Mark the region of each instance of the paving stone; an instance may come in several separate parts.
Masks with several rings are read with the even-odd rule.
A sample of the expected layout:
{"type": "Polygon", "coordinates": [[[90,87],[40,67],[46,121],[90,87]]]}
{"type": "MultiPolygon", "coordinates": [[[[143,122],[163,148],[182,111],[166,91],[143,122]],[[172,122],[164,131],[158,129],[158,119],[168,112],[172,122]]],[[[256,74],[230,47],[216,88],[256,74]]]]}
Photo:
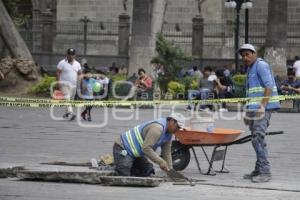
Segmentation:
{"type": "MultiPolygon", "coordinates": [[[[268,131],[285,130],[284,135],[267,136],[267,142],[272,171],[272,181],[268,183],[255,184],[241,178],[245,173],[249,173],[253,169],[255,161],[255,154],[251,144],[233,145],[229,147],[225,164],[230,173],[213,176],[207,176],[199,174],[193,155],[188,166],[181,173],[190,178],[204,180],[193,187],[186,185],[174,185],[168,182],[161,182],[159,187],[150,188],[128,187],[101,187],[100,185],[45,182],[19,181],[15,178],[8,178],[0,179],[0,199],[11,200],[20,199],[24,200],[41,199],[45,200],[56,199],[88,200],[97,199],[113,200],[118,199],[138,199],[149,200],[161,198],[168,199],[190,199],[201,198],[207,200],[214,200],[218,199],[227,200],[251,200],[258,199],[271,200],[278,199],[291,200],[300,199],[299,187],[300,183],[300,144],[299,123],[300,117],[299,113],[273,113],[271,120],[271,125],[268,131]]],[[[50,109],[28,108],[12,108],[0,107],[0,168],[9,168],[13,166],[23,166],[32,171],[47,167],[38,163],[44,162],[61,161],[74,163],[89,162],[91,158],[96,158],[100,155],[111,154],[113,142],[118,138],[120,133],[143,121],[153,119],[158,110],[150,109],[131,110],[123,108],[122,112],[117,109],[110,108],[106,111],[97,107],[92,110],[93,122],[80,126],[78,121],[58,121],[51,119],[50,109]],[[105,126],[97,127],[104,122],[108,122],[105,126]],[[93,127],[87,125],[99,125],[93,127]]],[[[240,114],[235,112],[216,113],[215,127],[240,129],[246,131],[241,137],[250,134],[244,125],[240,114]]],[[[207,167],[207,162],[200,148],[195,148],[202,168],[207,167]]],[[[86,167],[76,167],[69,166],[65,169],[71,170],[97,172],[86,167]]],[[[156,166],[156,177],[166,177],[165,173],[156,166]]],[[[48,171],[62,170],[61,166],[47,166],[48,171]]],[[[174,106],[175,110],[183,114],[185,106],[174,106]]],[[[170,112],[170,106],[160,107],[167,110],[162,113],[163,117],[170,112]]],[[[60,117],[64,110],[59,108],[54,113],[60,117]]],[[[222,163],[216,161],[213,168],[218,169],[222,163]]],[[[211,152],[208,146],[208,154],[211,152]]]]}

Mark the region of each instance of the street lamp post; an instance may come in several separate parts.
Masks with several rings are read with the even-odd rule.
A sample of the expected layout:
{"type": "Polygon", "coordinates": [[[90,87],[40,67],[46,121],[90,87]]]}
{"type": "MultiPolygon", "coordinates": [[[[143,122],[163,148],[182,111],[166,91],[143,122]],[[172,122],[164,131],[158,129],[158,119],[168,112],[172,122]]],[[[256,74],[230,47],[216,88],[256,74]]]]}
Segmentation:
{"type": "Polygon", "coordinates": [[[84,54],[86,57],[87,51],[87,24],[92,21],[86,16],[83,17],[85,18],[80,19],[81,23],[82,21],[84,25],[84,54]]]}
{"type": "Polygon", "coordinates": [[[245,43],[249,43],[249,39],[248,41],[249,37],[248,33],[249,27],[249,10],[247,7],[245,10],[245,43]]]}
{"type": "MultiPolygon", "coordinates": [[[[238,51],[239,47],[240,25],[240,11],[243,7],[244,10],[245,8],[247,13],[248,9],[252,8],[252,4],[251,0],[227,0],[225,3],[225,7],[228,8],[232,8],[236,10],[236,14],[235,31],[235,53],[234,51],[235,57],[235,65],[236,71],[239,71],[239,56],[238,51]]],[[[247,30],[245,29],[245,43],[248,42],[248,17],[248,13],[244,15],[246,16],[247,14],[247,20],[245,17],[245,19],[247,22],[245,22],[245,27],[247,30]]]]}

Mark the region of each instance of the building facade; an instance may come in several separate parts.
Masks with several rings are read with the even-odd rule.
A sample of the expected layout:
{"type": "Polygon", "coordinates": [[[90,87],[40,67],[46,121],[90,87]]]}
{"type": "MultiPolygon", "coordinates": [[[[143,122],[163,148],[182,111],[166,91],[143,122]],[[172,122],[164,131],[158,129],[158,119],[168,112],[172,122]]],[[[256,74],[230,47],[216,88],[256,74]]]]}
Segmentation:
{"type": "MultiPolygon", "coordinates": [[[[78,49],[81,54],[83,54],[84,41],[84,17],[89,20],[87,23],[87,54],[92,55],[118,55],[118,27],[119,15],[125,12],[132,16],[132,10],[133,0],[127,0],[125,6],[122,0],[43,0],[39,1],[33,0],[35,13],[34,18],[39,20],[43,19],[42,15],[49,7],[55,20],[55,36],[53,39],[53,52],[63,52],[67,47],[72,46],[78,49]]],[[[203,58],[234,58],[234,40],[235,10],[224,7],[225,0],[208,0],[203,3],[202,11],[202,15],[204,19],[204,35],[203,58]]],[[[185,52],[191,55],[192,47],[192,20],[198,13],[198,5],[196,0],[168,0],[164,23],[163,32],[168,39],[183,48],[185,52]]],[[[252,0],[253,4],[253,8],[249,10],[249,42],[260,48],[265,43],[267,17],[268,13],[268,0],[252,0]]],[[[289,0],[288,3],[288,59],[292,59],[295,55],[300,54],[300,0],[289,0]]],[[[242,9],[241,14],[241,30],[240,43],[243,43],[245,34],[244,27],[245,22],[244,17],[244,12],[242,9]]],[[[39,48],[37,42],[37,52],[39,48]]]]}

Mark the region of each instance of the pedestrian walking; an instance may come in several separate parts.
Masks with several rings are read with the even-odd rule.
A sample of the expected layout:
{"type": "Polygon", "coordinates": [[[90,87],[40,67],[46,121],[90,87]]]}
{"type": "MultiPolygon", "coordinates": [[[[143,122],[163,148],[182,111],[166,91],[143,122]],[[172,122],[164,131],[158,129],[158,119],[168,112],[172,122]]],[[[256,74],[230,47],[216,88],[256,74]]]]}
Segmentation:
{"type": "MultiPolygon", "coordinates": [[[[92,76],[91,71],[89,67],[85,67],[83,71],[83,74],[80,79],[80,90],[79,97],[87,101],[91,101],[94,100],[94,93],[93,89],[94,85],[97,81],[92,76]]],[[[81,116],[83,120],[92,121],[91,113],[92,107],[91,105],[87,105],[81,114],[81,116]]]]}
{"type": "MultiPolygon", "coordinates": [[[[57,79],[59,89],[63,92],[65,100],[74,100],[76,93],[77,83],[78,77],[81,73],[81,66],[79,62],[75,60],[76,54],[76,53],[75,49],[71,48],[70,47],[67,51],[66,58],[63,59],[58,63],[56,73],[56,81],[57,79]]],[[[74,120],[76,117],[71,106],[67,106],[65,114],[64,113],[63,118],[71,120],[74,120]]]]}

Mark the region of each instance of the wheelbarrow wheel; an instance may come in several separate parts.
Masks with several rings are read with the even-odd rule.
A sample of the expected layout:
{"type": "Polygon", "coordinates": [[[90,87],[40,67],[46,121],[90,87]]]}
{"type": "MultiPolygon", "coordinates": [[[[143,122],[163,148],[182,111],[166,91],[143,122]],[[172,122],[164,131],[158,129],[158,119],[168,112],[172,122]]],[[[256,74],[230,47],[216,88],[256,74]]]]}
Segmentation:
{"type": "Polygon", "coordinates": [[[182,144],[178,141],[172,141],[171,152],[172,150],[172,159],[173,167],[176,171],[180,171],[185,169],[188,165],[190,161],[190,155],[189,148],[185,145],[182,144]]]}

